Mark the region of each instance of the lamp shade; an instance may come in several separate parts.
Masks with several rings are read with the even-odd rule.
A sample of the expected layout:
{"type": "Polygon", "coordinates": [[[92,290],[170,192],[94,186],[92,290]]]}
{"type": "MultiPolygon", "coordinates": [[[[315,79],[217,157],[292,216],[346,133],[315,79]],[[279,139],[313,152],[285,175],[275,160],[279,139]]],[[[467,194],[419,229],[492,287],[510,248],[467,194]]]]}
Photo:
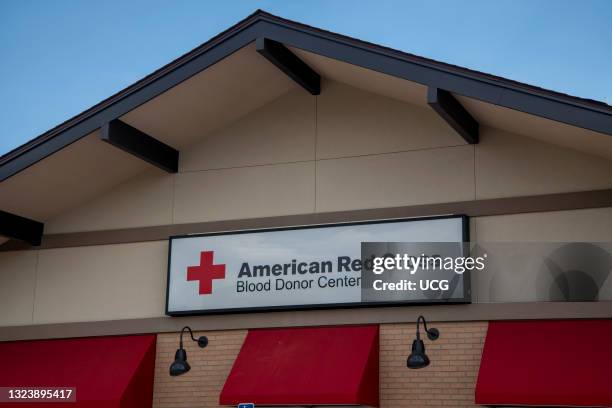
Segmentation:
{"type": "Polygon", "coordinates": [[[174,362],[170,366],[169,372],[171,376],[178,376],[183,374],[189,371],[191,367],[190,366],[187,361],[187,356],[186,351],[182,348],[178,348],[175,354],[175,358],[174,362]]]}
{"type": "Polygon", "coordinates": [[[413,341],[411,353],[407,360],[407,367],[412,369],[416,369],[423,368],[429,365],[430,361],[428,357],[425,353],[425,347],[423,341],[419,339],[416,339],[413,341]]]}

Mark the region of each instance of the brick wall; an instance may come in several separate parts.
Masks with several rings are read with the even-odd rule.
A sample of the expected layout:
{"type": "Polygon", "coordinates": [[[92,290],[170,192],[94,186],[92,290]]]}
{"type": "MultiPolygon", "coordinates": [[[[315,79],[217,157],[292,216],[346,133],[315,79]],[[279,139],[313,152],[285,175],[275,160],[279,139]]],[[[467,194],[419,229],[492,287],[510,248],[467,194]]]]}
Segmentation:
{"type": "MultiPolygon", "coordinates": [[[[474,389],[487,325],[486,321],[465,323],[436,323],[431,326],[440,329],[441,337],[433,343],[425,339],[427,353],[433,363],[429,367],[419,370],[411,370],[406,367],[406,361],[415,332],[415,324],[385,324],[380,326],[380,388],[381,408],[412,407],[473,407],[474,389]]],[[[178,344],[178,333],[162,334],[158,335],[153,407],[157,408],[204,407],[218,407],[219,394],[246,335],[247,330],[199,332],[195,336],[208,335],[210,343],[204,351],[191,341],[185,344],[192,369],[188,374],[178,377],[169,377],[168,371],[178,344]]]]}
{"type": "Polygon", "coordinates": [[[246,335],[246,330],[229,331],[201,332],[194,333],[195,337],[206,335],[209,340],[209,345],[205,349],[200,349],[195,342],[189,341],[184,342],[191,368],[190,373],[177,377],[170,377],[168,372],[170,364],[174,359],[174,355],[178,347],[179,337],[178,333],[158,334],[157,346],[153,403],[153,408],[210,407],[218,407],[218,400],[220,392],[229,373],[246,335]]]}
{"type": "Polygon", "coordinates": [[[406,368],[406,359],[409,355],[412,342],[415,336],[415,324],[388,324],[380,326],[380,390],[381,408],[411,407],[474,407],[474,390],[487,326],[487,322],[435,323],[430,326],[440,329],[440,338],[433,343],[423,336],[427,353],[431,361],[431,365],[425,369],[413,370],[406,368]]]}

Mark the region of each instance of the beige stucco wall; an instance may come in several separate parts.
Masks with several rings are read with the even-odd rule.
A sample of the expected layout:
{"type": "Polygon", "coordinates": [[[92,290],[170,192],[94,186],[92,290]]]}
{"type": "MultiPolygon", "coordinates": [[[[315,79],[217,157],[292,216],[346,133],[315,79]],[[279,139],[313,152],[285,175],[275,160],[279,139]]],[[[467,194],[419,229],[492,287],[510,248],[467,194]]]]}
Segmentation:
{"type": "MultiPolygon", "coordinates": [[[[0,253],[0,326],[142,318],[164,315],[167,256],[167,241],[141,243],[108,245],[0,253]]],[[[583,241],[591,242],[612,241],[612,208],[593,209],[471,218],[472,240],[484,243],[496,241],[539,241],[560,242],[583,241]]],[[[473,276],[473,301],[478,302],[535,301],[540,300],[532,287],[524,288],[530,277],[523,274],[536,273],[541,266],[533,264],[521,269],[509,264],[501,278],[483,274],[473,276]]],[[[608,280],[601,293],[601,300],[612,300],[612,278],[608,280]]]]}
{"type": "MultiPolygon", "coordinates": [[[[481,144],[469,146],[430,110],[328,81],[321,96],[313,97],[297,88],[212,134],[203,135],[200,141],[181,152],[180,172],[171,176],[153,168],[46,223],[46,234],[172,224],[398,206],[585,190],[612,187],[612,162],[530,138],[483,127],[481,144]]],[[[153,242],[31,251],[0,254],[0,325],[136,318],[163,315],[167,251],[166,242],[153,242]]],[[[558,241],[612,241],[612,208],[476,218],[471,220],[472,240],[485,241],[531,240],[558,241]]],[[[495,301],[485,289],[488,283],[475,278],[474,289],[484,301],[495,301]]]]}
{"type": "Polygon", "coordinates": [[[125,319],[164,316],[167,256],[168,246],[166,241],[130,244],[94,246],[0,253],[0,326],[125,319]]]}
{"type": "Polygon", "coordinates": [[[470,222],[473,226],[471,239],[482,242],[502,241],[537,242],[570,242],[574,241],[593,242],[612,242],[612,207],[607,208],[587,209],[567,211],[544,212],[472,218],[470,222]]]}
{"type": "Polygon", "coordinates": [[[173,200],[175,177],[155,169],[149,169],[136,177],[111,189],[104,194],[49,221],[45,225],[45,233],[58,233],[89,230],[103,230],[129,228],[153,225],[162,225],[172,223],[173,200]]]}
{"type": "Polygon", "coordinates": [[[38,256],[38,251],[20,251],[18,252],[10,252],[0,253],[0,326],[5,326],[31,324],[32,322],[34,298],[34,292],[36,284],[36,271],[38,256]]]}
{"type": "Polygon", "coordinates": [[[533,195],[609,188],[612,184],[612,161],[603,158],[540,141],[530,137],[522,136],[484,127],[481,132],[481,142],[475,147],[475,173],[476,195],[477,199],[533,195]]]}
{"type": "Polygon", "coordinates": [[[430,109],[374,94],[332,81],[326,81],[322,94],[316,98],[297,88],[212,134],[203,134],[200,140],[188,148],[182,149],[179,174],[171,175],[152,169],[47,222],[45,231],[52,233],[108,229],[331,211],[374,208],[588,190],[612,187],[612,162],[585,153],[546,143],[536,139],[483,126],[481,144],[468,145],[430,109]]]}
{"type": "Polygon", "coordinates": [[[316,109],[317,99],[300,89],[295,89],[270,103],[246,115],[237,121],[209,135],[203,135],[198,142],[181,152],[180,165],[180,172],[190,172],[217,169],[306,161],[311,161],[315,159],[316,109]]]}
{"type": "Polygon", "coordinates": [[[423,204],[442,202],[462,201],[474,199],[473,166],[473,146],[457,146],[428,150],[420,150],[317,161],[317,211],[323,212],[423,204]]]}
{"type": "Polygon", "coordinates": [[[337,82],[325,81],[321,95],[317,97],[317,138],[316,150],[318,159],[323,159],[389,153],[464,145],[463,139],[457,136],[432,110],[361,90],[337,82]]]}
{"type": "Polygon", "coordinates": [[[269,216],[308,213],[314,210],[315,189],[314,180],[315,171],[313,162],[294,163],[191,172],[179,174],[176,178],[174,209],[174,223],[182,223],[228,219],[254,218],[269,216]]]}
{"type": "MultiPolygon", "coordinates": [[[[566,279],[561,279],[561,287],[554,279],[561,274],[572,273],[573,268],[566,264],[560,262],[560,248],[568,249],[568,243],[577,242],[595,243],[605,251],[612,255],[612,208],[590,209],[471,218],[471,240],[479,243],[482,252],[489,254],[486,271],[472,273],[472,296],[474,302],[523,302],[555,300],[566,279]]],[[[597,300],[612,301],[612,273],[600,281],[593,279],[599,289],[597,300]]],[[[597,269],[595,260],[588,270],[580,271],[589,273],[592,277],[605,276],[607,272],[597,269]]],[[[577,290],[588,282],[583,278],[579,281],[569,281],[569,289],[577,290]]],[[[594,254],[602,254],[605,252],[596,250],[594,254]]],[[[581,264],[584,269],[588,265],[581,264]]]]}

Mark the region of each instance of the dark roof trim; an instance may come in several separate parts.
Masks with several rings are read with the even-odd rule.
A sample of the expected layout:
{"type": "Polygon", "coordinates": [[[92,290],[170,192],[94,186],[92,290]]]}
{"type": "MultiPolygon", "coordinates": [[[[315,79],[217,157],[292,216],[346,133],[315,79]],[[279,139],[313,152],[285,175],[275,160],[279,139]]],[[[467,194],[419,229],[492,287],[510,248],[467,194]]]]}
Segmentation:
{"type": "Polygon", "coordinates": [[[248,44],[258,37],[258,28],[254,23],[260,19],[254,14],[235,26],[204,44],[197,49],[176,60],[135,84],[120,92],[72,119],[33,140],[22,147],[8,153],[0,159],[0,182],[98,129],[105,123],[118,118],[149,100],[205,69],[248,44]]]}
{"type": "Polygon", "coordinates": [[[105,123],[117,118],[210,66],[260,37],[264,37],[294,47],[376,71],[426,85],[441,88],[460,95],[602,133],[612,135],[612,106],[559,93],[435,61],[357,40],[280,18],[262,11],[258,11],[191,52],[174,61],[140,81],[79,115],[20,147],[0,157],[0,181],[4,180],[101,127],[105,123]]]}
{"type": "Polygon", "coordinates": [[[35,246],[39,246],[41,243],[44,227],[43,223],[30,219],[14,214],[0,210],[0,235],[14,239],[27,242],[29,244],[35,246]]]}
{"type": "Polygon", "coordinates": [[[169,173],[178,173],[179,151],[141,131],[118,119],[115,119],[103,125],[101,129],[101,140],[149,163],[169,173]]]}
{"type": "Polygon", "coordinates": [[[479,143],[479,124],[471,115],[451,93],[442,89],[434,87],[429,87],[427,101],[428,105],[445,121],[469,144],[475,144],[479,143]]]}
{"type": "Polygon", "coordinates": [[[320,75],[316,72],[282,44],[282,43],[261,37],[256,40],[256,51],[260,53],[264,57],[312,95],[319,95],[321,88],[320,84],[321,80],[320,75]]]}

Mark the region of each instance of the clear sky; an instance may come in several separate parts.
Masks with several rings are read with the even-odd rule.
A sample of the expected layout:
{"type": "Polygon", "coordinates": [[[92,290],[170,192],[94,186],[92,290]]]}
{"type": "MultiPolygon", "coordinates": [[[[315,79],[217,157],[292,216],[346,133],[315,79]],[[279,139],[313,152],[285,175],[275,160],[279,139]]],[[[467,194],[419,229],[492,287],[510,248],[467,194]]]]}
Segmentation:
{"type": "Polygon", "coordinates": [[[385,1],[345,0],[273,1],[242,0],[238,1],[96,0],[0,0],[0,155],[33,138],[127,86],[193,48],[260,8],[283,17],[423,56],[574,95],[603,101],[612,104],[612,0],[529,0],[385,1]]]}

